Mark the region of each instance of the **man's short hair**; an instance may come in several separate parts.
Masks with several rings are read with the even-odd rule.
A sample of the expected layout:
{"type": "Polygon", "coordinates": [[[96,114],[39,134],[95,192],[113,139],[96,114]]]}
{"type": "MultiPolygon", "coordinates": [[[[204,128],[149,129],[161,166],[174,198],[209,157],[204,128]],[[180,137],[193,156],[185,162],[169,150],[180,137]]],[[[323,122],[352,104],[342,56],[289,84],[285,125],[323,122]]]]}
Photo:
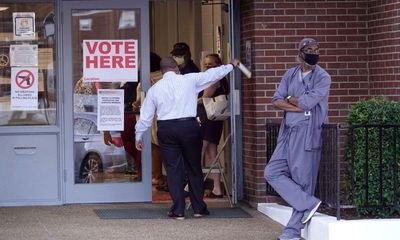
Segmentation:
{"type": "Polygon", "coordinates": [[[178,67],[178,66],[175,60],[171,57],[165,57],[161,59],[160,66],[162,72],[164,73],[168,71],[177,67],[178,67]]]}
{"type": "Polygon", "coordinates": [[[315,39],[311,38],[304,38],[304,40],[303,38],[299,44],[299,51],[300,51],[307,46],[311,45],[315,45],[319,46],[319,44],[315,39]]]}

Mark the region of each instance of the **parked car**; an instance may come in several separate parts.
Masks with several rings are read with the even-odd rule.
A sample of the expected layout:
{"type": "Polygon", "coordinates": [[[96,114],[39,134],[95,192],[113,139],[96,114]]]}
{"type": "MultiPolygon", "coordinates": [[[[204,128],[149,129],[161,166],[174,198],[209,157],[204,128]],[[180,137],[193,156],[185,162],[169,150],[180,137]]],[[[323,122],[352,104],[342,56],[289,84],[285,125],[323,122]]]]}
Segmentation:
{"type": "Polygon", "coordinates": [[[127,161],[131,160],[131,156],[125,151],[120,136],[120,132],[111,132],[114,141],[120,144],[118,144],[109,146],[104,144],[103,133],[97,129],[97,114],[93,112],[82,112],[74,114],[74,159],[75,179],[76,183],[94,183],[103,182],[104,176],[107,172],[125,172],[127,167],[127,161]]]}

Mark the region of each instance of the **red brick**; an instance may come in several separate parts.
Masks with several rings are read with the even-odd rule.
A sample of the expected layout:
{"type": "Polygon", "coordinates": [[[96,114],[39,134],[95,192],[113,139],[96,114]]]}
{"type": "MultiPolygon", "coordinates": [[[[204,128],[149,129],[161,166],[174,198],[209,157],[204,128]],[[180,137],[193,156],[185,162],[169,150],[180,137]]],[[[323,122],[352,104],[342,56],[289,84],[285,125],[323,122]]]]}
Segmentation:
{"type": "MultiPolygon", "coordinates": [[[[305,36],[315,37],[320,43],[321,51],[321,65],[331,74],[332,82],[329,100],[329,122],[336,123],[342,123],[346,121],[349,106],[362,99],[366,99],[379,95],[385,95],[394,100],[400,101],[400,47],[398,39],[400,39],[400,17],[398,1],[357,1],[353,0],[311,1],[298,0],[282,1],[277,0],[251,1],[241,0],[241,17],[242,21],[241,42],[251,38],[253,45],[253,78],[248,80],[242,80],[243,144],[244,186],[245,198],[251,201],[258,201],[265,198],[265,182],[262,169],[265,164],[265,122],[279,122],[284,112],[275,109],[270,102],[282,76],[289,68],[297,65],[295,58],[298,53],[297,44],[305,36]],[[265,20],[267,22],[255,22],[265,20]]],[[[242,57],[245,48],[241,45],[242,57]]],[[[342,146],[345,139],[341,137],[342,146]]],[[[345,150],[340,149],[341,155],[345,150]]]]}

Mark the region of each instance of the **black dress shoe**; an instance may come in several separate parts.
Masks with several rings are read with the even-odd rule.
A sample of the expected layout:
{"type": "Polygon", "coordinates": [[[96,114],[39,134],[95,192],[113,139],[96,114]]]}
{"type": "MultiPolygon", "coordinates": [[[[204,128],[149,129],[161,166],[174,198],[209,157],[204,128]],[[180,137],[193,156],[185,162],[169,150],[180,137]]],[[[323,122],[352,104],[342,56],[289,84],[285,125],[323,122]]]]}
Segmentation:
{"type": "Polygon", "coordinates": [[[194,213],[194,218],[199,218],[210,215],[210,213],[206,208],[205,210],[199,213],[194,213]]]}
{"type": "Polygon", "coordinates": [[[172,212],[168,212],[168,214],[167,214],[169,218],[170,218],[178,220],[183,220],[185,219],[184,215],[176,214],[175,213],[171,211],[172,212]]]}

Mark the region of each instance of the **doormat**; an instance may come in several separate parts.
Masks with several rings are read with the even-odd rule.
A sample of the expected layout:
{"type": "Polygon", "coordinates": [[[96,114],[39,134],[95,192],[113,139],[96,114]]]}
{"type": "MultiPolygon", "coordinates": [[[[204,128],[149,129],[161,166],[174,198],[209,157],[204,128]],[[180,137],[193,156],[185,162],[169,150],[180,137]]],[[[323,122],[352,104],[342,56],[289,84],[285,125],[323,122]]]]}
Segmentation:
{"type": "MultiPolygon", "coordinates": [[[[168,214],[169,209],[165,208],[159,208],[155,209],[149,208],[133,208],[129,209],[95,209],[94,211],[100,219],[168,219],[167,212],[168,214]]],[[[238,207],[233,208],[209,208],[210,215],[204,217],[206,218],[252,218],[252,216],[242,209],[238,207]]],[[[193,218],[193,211],[185,211],[185,218],[193,218]]]]}

